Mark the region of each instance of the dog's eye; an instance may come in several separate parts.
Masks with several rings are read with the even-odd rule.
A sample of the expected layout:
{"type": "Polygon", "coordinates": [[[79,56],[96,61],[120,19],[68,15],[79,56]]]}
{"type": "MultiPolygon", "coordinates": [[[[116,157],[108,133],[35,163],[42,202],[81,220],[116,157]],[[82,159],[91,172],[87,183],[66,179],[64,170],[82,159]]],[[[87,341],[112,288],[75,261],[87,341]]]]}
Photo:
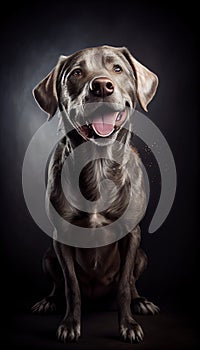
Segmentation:
{"type": "Polygon", "coordinates": [[[73,77],[77,78],[82,76],[82,70],[78,68],[76,69],[74,69],[71,74],[73,77]]]}
{"type": "Polygon", "coordinates": [[[122,67],[118,65],[114,65],[113,68],[114,72],[117,73],[121,73],[123,71],[122,67]]]}

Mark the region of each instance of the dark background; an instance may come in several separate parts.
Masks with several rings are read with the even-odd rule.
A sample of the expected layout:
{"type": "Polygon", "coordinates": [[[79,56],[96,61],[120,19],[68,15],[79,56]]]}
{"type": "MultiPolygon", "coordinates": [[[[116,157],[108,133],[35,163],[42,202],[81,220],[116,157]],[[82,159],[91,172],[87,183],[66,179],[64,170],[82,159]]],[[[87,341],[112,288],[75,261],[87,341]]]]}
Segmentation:
{"type": "MultiPolygon", "coordinates": [[[[16,347],[56,349],[65,346],[56,342],[55,332],[60,316],[32,316],[29,312],[29,307],[49,290],[50,285],[43,276],[41,265],[42,255],[51,240],[36,225],[29,214],[24,201],[21,182],[21,172],[24,154],[32,136],[45,121],[46,115],[38,107],[33,99],[31,90],[55,65],[60,54],[68,55],[82,48],[106,44],[114,46],[127,46],[137,59],[158,75],[160,83],[157,93],[150,105],[148,116],[159,128],[167,140],[173,153],[177,169],[178,183],[175,201],[167,220],[157,232],[151,235],[144,230],[142,244],[149,258],[149,266],[139,282],[140,292],[161,306],[161,316],[141,318],[141,323],[146,332],[145,342],[137,348],[148,349],[197,349],[197,333],[195,329],[195,321],[198,308],[197,295],[198,272],[196,267],[199,238],[197,226],[197,184],[198,126],[198,79],[199,63],[197,33],[197,9],[192,2],[177,6],[173,3],[132,2],[72,2],[28,2],[27,6],[19,2],[7,5],[1,16],[1,128],[1,227],[1,242],[3,258],[2,293],[3,291],[2,307],[5,312],[3,332],[8,342],[16,347]]],[[[68,345],[68,347],[90,349],[97,347],[130,349],[129,345],[120,343],[117,338],[117,324],[113,323],[117,315],[101,312],[85,316],[85,332],[79,345],[68,345]]]]}

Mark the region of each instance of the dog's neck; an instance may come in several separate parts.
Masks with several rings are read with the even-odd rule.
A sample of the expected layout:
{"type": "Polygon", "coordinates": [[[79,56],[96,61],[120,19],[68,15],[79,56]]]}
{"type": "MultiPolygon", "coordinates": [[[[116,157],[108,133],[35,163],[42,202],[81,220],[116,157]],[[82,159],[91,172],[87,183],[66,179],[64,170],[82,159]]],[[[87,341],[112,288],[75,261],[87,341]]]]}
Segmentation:
{"type": "Polygon", "coordinates": [[[74,129],[66,134],[65,141],[65,156],[69,156],[73,157],[73,154],[77,147],[81,146],[85,144],[86,152],[87,152],[89,148],[89,155],[92,159],[103,158],[111,160],[115,160],[117,156],[120,161],[120,164],[126,164],[129,158],[130,151],[130,147],[131,131],[126,129],[122,129],[118,132],[117,139],[107,145],[99,145],[95,144],[91,141],[84,140],[82,136],[74,129]]]}
{"type": "Polygon", "coordinates": [[[127,164],[130,158],[131,149],[129,145],[131,133],[127,129],[120,130],[117,138],[114,143],[107,146],[97,146],[91,141],[86,141],[74,130],[66,135],[65,146],[65,159],[67,160],[65,164],[67,174],[66,179],[68,191],[71,189],[75,201],[80,201],[77,191],[78,186],[79,186],[84,197],[90,201],[96,201],[100,198],[102,191],[106,191],[102,187],[103,180],[111,180],[106,185],[108,197],[116,204],[116,213],[123,209],[127,199],[127,191],[121,189],[129,187],[129,177],[127,164]],[[77,175],[78,174],[79,179],[75,186],[72,186],[77,175]],[[124,196],[122,195],[120,191],[124,192],[124,196]],[[115,185],[113,188],[113,182],[115,185]],[[123,204],[121,199],[123,199],[123,204]]]}

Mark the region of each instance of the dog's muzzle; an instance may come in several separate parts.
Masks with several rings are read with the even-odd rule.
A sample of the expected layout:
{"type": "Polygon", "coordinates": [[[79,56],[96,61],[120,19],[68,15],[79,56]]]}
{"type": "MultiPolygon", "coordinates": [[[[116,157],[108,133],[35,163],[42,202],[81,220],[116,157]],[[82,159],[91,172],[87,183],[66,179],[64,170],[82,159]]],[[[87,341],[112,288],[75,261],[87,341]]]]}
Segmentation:
{"type": "Polygon", "coordinates": [[[122,125],[123,125],[127,118],[128,112],[127,107],[118,104],[110,103],[106,103],[100,102],[102,103],[89,103],[85,105],[84,111],[84,115],[81,117],[82,125],[78,125],[79,132],[85,137],[83,138],[89,139],[96,136],[105,138],[111,136],[114,132],[119,130],[122,125]]]}

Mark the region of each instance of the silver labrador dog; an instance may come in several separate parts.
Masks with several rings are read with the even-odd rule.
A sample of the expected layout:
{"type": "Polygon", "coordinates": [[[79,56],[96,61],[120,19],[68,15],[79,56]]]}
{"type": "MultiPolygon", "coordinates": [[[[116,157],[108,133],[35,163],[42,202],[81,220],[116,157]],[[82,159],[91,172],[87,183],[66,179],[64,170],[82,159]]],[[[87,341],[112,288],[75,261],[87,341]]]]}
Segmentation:
{"type": "MultiPolygon", "coordinates": [[[[48,175],[48,191],[51,203],[62,218],[78,227],[91,228],[103,227],[108,235],[110,224],[116,221],[126,210],[130,197],[135,198],[134,208],[132,214],[137,224],[146,212],[146,199],[142,171],[141,162],[137,152],[130,144],[131,133],[126,126],[131,118],[130,110],[134,110],[137,100],[146,112],[147,106],[152,99],[156,91],[158,83],[158,77],[136,60],[125,47],[119,48],[108,46],[102,46],[93,48],[88,48],[68,56],[61,56],[55,68],[34,88],[34,96],[40,107],[48,114],[48,118],[52,118],[58,109],[61,111],[66,134],[56,147],[51,158],[48,175]],[[84,143],[94,144],[104,150],[105,158],[97,157],[88,163],[81,172],[79,182],[80,190],[88,201],[94,202],[94,209],[91,213],[78,209],[67,200],[62,189],[61,176],[62,168],[66,158],[73,160],[75,147],[84,143]],[[117,190],[110,194],[111,198],[110,205],[100,212],[95,211],[95,204],[101,195],[101,182],[108,179],[115,183],[117,190]],[[120,162],[115,162],[112,156],[116,149],[116,140],[119,145],[123,144],[123,155],[120,162]],[[71,125],[74,129],[67,133],[67,125],[71,125]],[[130,171],[132,175],[130,182],[130,171]]],[[[81,336],[81,302],[82,296],[93,299],[108,295],[116,295],[119,323],[119,331],[122,339],[131,342],[139,342],[143,340],[143,332],[141,326],[134,320],[133,313],[154,314],[158,312],[158,307],[138,294],[135,283],[147,265],[147,257],[140,247],[141,234],[138,223],[128,234],[112,243],[95,248],[82,248],[70,246],[59,241],[59,230],[56,226],[58,239],[53,240],[52,245],[44,256],[44,268],[53,281],[53,288],[51,293],[32,307],[33,312],[39,313],[55,311],[64,290],[66,305],[66,313],[57,331],[58,339],[65,342],[76,340],[81,336]]],[[[69,170],[68,188],[76,198],[77,189],[73,187],[73,179],[74,170],[73,165],[69,170]]]]}

